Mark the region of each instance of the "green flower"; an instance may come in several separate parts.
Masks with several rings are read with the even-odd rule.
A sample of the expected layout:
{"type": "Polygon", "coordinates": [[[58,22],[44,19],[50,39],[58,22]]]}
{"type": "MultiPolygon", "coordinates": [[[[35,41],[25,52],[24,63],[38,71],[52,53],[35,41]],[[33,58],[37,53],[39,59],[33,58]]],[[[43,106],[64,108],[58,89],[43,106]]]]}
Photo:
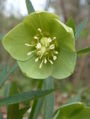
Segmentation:
{"type": "Polygon", "coordinates": [[[71,75],[73,73],[75,66],[76,59],[75,44],[75,39],[74,34],[72,29],[64,24],[59,20],[59,17],[54,14],[46,12],[34,12],[25,18],[23,22],[18,25],[13,29],[4,37],[3,41],[3,45],[13,58],[17,60],[18,63],[21,70],[29,77],[37,79],[43,79],[48,77],[51,76],[58,79],[62,79],[67,77],[71,75]]]}

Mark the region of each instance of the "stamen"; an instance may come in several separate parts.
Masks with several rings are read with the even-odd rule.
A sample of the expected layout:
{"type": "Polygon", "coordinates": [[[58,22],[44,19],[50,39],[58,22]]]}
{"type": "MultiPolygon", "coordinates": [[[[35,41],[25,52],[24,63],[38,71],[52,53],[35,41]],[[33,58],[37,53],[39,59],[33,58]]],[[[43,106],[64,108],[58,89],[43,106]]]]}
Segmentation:
{"type": "Polygon", "coordinates": [[[58,54],[58,51],[54,51],[55,54],[58,54]]]}
{"type": "Polygon", "coordinates": [[[56,40],[56,37],[53,37],[53,40],[56,40]]]}
{"type": "Polygon", "coordinates": [[[39,67],[41,70],[43,63],[43,59],[39,67]]]}
{"type": "Polygon", "coordinates": [[[41,49],[41,43],[38,43],[36,46],[37,49],[41,49]]]}
{"type": "Polygon", "coordinates": [[[42,32],[42,30],[40,28],[36,29],[40,32],[42,32]]]}
{"type": "Polygon", "coordinates": [[[31,44],[25,43],[25,45],[29,47],[30,45],[31,44]]]}
{"type": "Polygon", "coordinates": [[[45,57],[44,61],[45,65],[47,63],[47,59],[45,57]]]}
{"type": "Polygon", "coordinates": [[[50,45],[49,49],[51,49],[51,50],[55,48],[55,45],[53,44],[51,45],[50,45]]]}
{"type": "Polygon", "coordinates": [[[35,62],[38,62],[39,58],[37,58],[36,57],[35,62]]]}
{"type": "Polygon", "coordinates": [[[27,43],[24,44],[28,47],[32,46],[30,47],[32,47],[36,45],[31,45],[27,43]]]}
{"type": "Polygon", "coordinates": [[[36,36],[34,36],[34,39],[38,40],[38,37],[36,36]]]}
{"type": "Polygon", "coordinates": [[[53,61],[49,59],[48,60],[52,65],[53,63],[53,61]]]}
{"type": "Polygon", "coordinates": [[[52,40],[51,38],[48,38],[48,41],[49,43],[53,41],[52,40]]]}
{"type": "Polygon", "coordinates": [[[54,62],[57,58],[57,56],[53,56],[53,57],[54,62]]]}
{"type": "Polygon", "coordinates": [[[35,52],[35,50],[33,51],[27,53],[28,56],[35,52]]]}

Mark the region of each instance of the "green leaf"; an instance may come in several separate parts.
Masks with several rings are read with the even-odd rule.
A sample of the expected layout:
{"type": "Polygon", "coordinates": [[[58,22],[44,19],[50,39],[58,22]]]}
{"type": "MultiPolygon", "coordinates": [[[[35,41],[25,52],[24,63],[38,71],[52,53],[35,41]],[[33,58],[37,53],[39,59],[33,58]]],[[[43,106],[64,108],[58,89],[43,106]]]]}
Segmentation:
{"type": "Polygon", "coordinates": [[[26,92],[19,94],[9,97],[1,99],[0,102],[0,106],[8,105],[13,104],[15,104],[29,100],[30,100],[41,97],[47,95],[53,91],[54,90],[49,90],[43,91],[37,90],[39,91],[32,91],[26,92]]]}
{"type": "Polygon", "coordinates": [[[73,103],[62,106],[56,111],[54,119],[90,119],[90,107],[86,107],[83,103],[77,102],[78,103],[73,103]]]}
{"type": "Polygon", "coordinates": [[[30,107],[28,106],[27,108],[27,106],[24,108],[19,110],[19,119],[23,119],[23,116],[25,113],[30,107]]]}
{"type": "Polygon", "coordinates": [[[16,70],[18,66],[16,62],[9,70],[10,71],[7,71],[8,65],[6,65],[0,74],[0,87],[3,85],[6,80],[8,80],[8,77],[16,70]]]}
{"type": "Polygon", "coordinates": [[[77,96],[74,96],[69,99],[67,104],[78,102],[81,102],[81,96],[79,95],[75,95],[77,96]]]}
{"type": "Polygon", "coordinates": [[[75,22],[73,18],[74,17],[70,17],[66,24],[68,26],[72,28],[75,35],[75,22]]]}
{"type": "Polygon", "coordinates": [[[88,21],[88,19],[84,19],[81,23],[82,24],[79,24],[76,28],[76,35],[75,33],[76,41],[78,39],[81,33],[84,29],[88,21]]]}
{"type": "MultiPolygon", "coordinates": [[[[12,119],[13,116],[13,119],[20,119],[19,116],[19,104],[11,104],[13,105],[9,105],[7,108],[7,119],[12,119]]],[[[18,94],[17,83],[16,82],[12,82],[9,92],[8,96],[10,96],[10,97],[16,94],[18,94]]]]}
{"type": "Polygon", "coordinates": [[[29,14],[33,12],[35,12],[35,10],[30,0],[26,0],[26,6],[28,11],[28,15],[29,14]]]}
{"type": "MultiPolygon", "coordinates": [[[[31,111],[28,119],[38,119],[38,116],[40,112],[42,105],[42,103],[43,99],[41,98],[37,99],[35,99],[33,104],[32,109],[31,111]]],[[[38,89],[41,89],[43,84],[43,80],[42,82],[41,80],[38,86],[38,89]]]]}
{"type": "MultiPolygon", "coordinates": [[[[53,119],[54,107],[54,93],[51,93],[51,94],[45,97],[44,111],[44,119],[53,119]]],[[[53,89],[54,87],[54,83],[52,78],[47,78],[49,79],[45,79],[44,82],[44,87],[45,91],[47,89],[53,89]]]]}
{"type": "Polygon", "coordinates": [[[0,34],[0,40],[2,40],[4,36],[4,34],[0,34]]]}
{"type": "Polygon", "coordinates": [[[82,55],[90,53],[90,47],[82,49],[81,49],[77,51],[77,53],[78,55],[82,55]]]}

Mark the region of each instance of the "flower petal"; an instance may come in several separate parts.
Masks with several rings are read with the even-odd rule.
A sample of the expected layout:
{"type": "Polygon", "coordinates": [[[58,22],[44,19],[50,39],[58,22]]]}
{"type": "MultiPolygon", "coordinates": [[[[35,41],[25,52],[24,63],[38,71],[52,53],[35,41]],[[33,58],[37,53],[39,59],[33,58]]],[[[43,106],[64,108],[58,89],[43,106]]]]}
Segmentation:
{"type": "Polygon", "coordinates": [[[30,40],[31,42],[33,35],[34,37],[35,32],[33,28],[31,27],[32,28],[27,27],[24,23],[22,23],[18,25],[9,32],[4,38],[2,42],[3,42],[3,45],[8,52],[9,52],[11,56],[17,60],[23,61],[28,59],[30,57],[26,54],[30,51],[30,47],[25,46],[25,43],[30,43],[30,40]]]}
{"type": "Polygon", "coordinates": [[[74,51],[75,51],[75,39],[74,34],[72,29],[64,24],[58,20],[56,19],[52,19],[54,20],[50,20],[49,23],[49,31],[50,33],[54,38],[55,36],[58,43],[59,48],[60,47],[64,47],[64,46],[69,48],[74,51]]]}
{"type": "Polygon", "coordinates": [[[56,15],[45,11],[41,12],[35,12],[31,14],[24,19],[24,23],[30,26],[32,25],[34,29],[38,30],[36,29],[41,28],[43,32],[48,32],[48,24],[49,26],[48,21],[50,21],[52,19],[58,19],[59,21],[59,16],[56,15]],[[32,23],[32,24],[31,25],[31,23],[32,23]]]}
{"type": "Polygon", "coordinates": [[[62,79],[66,78],[72,74],[75,68],[76,60],[76,53],[67,48],[63,47],[65,48],[61,48],[59,53],[58,56],[58,57],[55,63],[54,64],[52,76],[57,79],[62,79]]]}
{"type": "Polygon", "coordinates": [[[19,66],[23,73],[26,74],[27,77],[37,79],[43,79],[47,78],[51,75],[52,69],[52,65],[49,63],[43,65],[41,69],[39,67],[41,62],[40,61],[36,62],[35,63],[35,58],[33,55],[32,58],[31,57],[28,61],[20,62],[22,61],[18,61],[19,66]]]}

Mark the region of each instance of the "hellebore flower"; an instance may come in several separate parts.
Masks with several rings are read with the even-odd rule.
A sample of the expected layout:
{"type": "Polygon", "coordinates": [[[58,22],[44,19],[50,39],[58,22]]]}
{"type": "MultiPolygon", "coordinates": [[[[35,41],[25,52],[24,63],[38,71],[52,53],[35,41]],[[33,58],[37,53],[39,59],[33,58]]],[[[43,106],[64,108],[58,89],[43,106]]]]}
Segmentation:
{"type": "Polygon", "coordinates": [[[13,29],[5,36],[3,40],[3,44],[4,48],[8,51],[13,58],[16,59],[22,72],[26,74],[29,77],[37,79],[43,79],[48,77],[51,76],[58,79],[62,79],[67,77],[71,75],[73,73],[75,66],[76,60],[75,43],[75,39],[74,34],[72,29],[64,24],[60,21],[58,16],[54,14],[46,12],[34,12],[25,18],[23,22],[18,25],[13,29]]]}

